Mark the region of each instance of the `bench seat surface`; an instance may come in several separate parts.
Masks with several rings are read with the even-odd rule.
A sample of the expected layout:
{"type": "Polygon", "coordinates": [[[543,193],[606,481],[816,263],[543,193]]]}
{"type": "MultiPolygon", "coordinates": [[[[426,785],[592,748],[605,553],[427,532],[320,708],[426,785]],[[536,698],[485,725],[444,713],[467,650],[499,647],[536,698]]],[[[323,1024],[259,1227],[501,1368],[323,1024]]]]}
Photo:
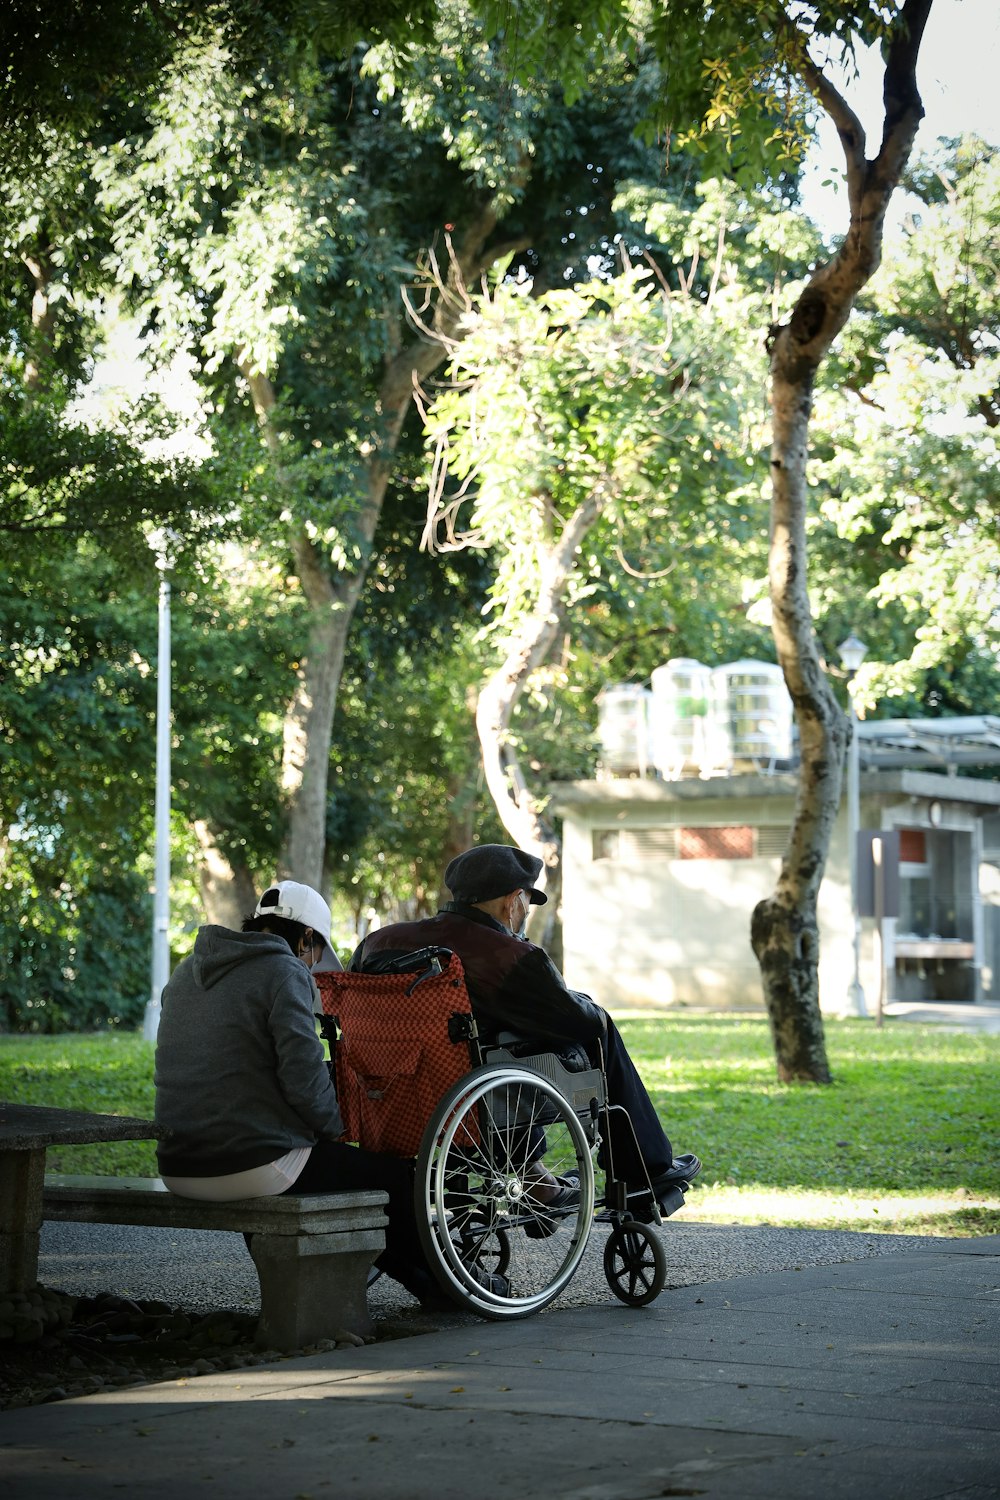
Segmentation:
{"type": "Polygon", "coordinates": [[[326,1234],[385,1226],[387,1195],[381,1190],[348,1191],[328,1194],[278,1195],[219,1203],[185,1198],[170,1192],[159,1179],[65,1175],[53,1174],[45,1177],[43,1200],[44,1219],[61,1221],[130,1224],[156,1227],[229,1230],[242,1233],[303,1234],[326,1234]]]}

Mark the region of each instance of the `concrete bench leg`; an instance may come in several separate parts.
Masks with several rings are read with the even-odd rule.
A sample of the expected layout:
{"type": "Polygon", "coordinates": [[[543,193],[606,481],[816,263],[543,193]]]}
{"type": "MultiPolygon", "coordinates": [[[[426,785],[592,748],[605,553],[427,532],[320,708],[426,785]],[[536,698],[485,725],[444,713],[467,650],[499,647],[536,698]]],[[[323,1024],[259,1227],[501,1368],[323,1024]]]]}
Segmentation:
{"type": "Polygon", "coordinates": [[[42,1209],[45,1157],[45,1148],[31,1150],[7,1151],[0,1153],[0,1292],[27,1291],[36,1286],[42,1209]]]}
{"type": "Polygon", "coordinates": [[[314,1235],[253,1235],[249,1247],[258,1272],[261,1297],[261,1314],[255,1340],[257,1347],[288,1351],[324,1339],[335,1339],[343,1330],[367,1338],[375,1331],[367,1306],[367,1273],[373,1261],[385,1247],[384,1231],[373,1229],[314,1235]]]}

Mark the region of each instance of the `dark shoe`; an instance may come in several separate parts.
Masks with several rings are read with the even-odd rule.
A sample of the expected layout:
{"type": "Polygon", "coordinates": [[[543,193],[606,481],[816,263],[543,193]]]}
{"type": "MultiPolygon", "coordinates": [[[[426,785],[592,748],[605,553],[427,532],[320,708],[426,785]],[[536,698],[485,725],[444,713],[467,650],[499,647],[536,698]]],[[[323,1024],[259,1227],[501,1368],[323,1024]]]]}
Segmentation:
{"type": "MultiPolygon", "coordinates": [[[[665,1219],[677,1212],[684,1205],[685,1195],[703,1165],[694,1153],[687,1153],[673,1158],[670,1168],[652,1179],[652,1196],[655,1197],[660,1218],[665,1219]]],[[[628,1190],[629,1213],[636,1222],[649,1224],[656,1220],[648,1187],[639,1187],[628,1190]]]]}
{"type": "Polygon", "coordinates": [[[689,1185],[702,1169],[702,1164],[699,1158],[693,1153],[686,1153],[679,1156],[674,1156],[669,1170],[659,1179],[654,1180],[654,1190],[659,1182],[672,1183],[679,1181],[685,1181],[689,1185]]]}
{"type": "Polygon", "coordinates": [[[560,1189],[554,1196],[543,1204],[526,1200],[524,1206],[532,1215],[531,1221],[523,1226],[526,1236],[533,1239],[540,1239],[549,1237],[557,1231],[559,1220],[580,1203],[580,1190],[578,1178],[572,1181],[568,1173],[565,1178],[556,1179],[560,1182],[560,1189]]]}
{"type": "Polygon", "coordinates": [[[455,1299],[450,1296],[442,1289],[435,1287],[426,1290],[419,1298],[420,1311],[430,1315],[437,1315],[451,1313],[456,1313],[459,1309],[455,1299]]]}
{"type": "MultiPolygon", "coordinates": [[[[458,1292],[453,1296],[436,1285],[429,1285],[421,1294],[419,1298],[421,1311],[428,1314],[438,1314],[455,1313],[461,1309],[461,1301],[458,1292]]],[[[510,1296],[510,1283],[506,1277],[497,1273],[490,1273],[475,1265],[465,1267],[469,1274],[482,1289],[504,1298],[510,1296]]]]}
{"type": "Polygon", "coordinates": [[[507,1277],[498,1273],[490,1273],[477,1266],[472,1266],[466,1268],[480,1287],[496,1296],[506,1298],[510,1296],[510,1283],[507,1277]]]}

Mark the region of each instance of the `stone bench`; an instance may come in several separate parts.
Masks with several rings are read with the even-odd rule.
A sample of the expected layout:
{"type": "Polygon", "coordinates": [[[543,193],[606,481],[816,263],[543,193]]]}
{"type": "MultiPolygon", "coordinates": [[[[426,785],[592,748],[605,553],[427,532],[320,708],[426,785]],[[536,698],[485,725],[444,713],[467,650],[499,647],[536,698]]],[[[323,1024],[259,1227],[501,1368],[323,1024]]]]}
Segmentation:
{"type": "Polygon", "coordinates": [[[47,1175],[43,1186],[43,1219],[52,1221],[135,1225],[168,1229],[221,1230],[247,1234],[260,1285],[261,1311],[256,1333],[257,1347],[289,1351],[346,1331],[364,1337],[374,1333],[366,1296],[367,1275],[373,1259],[384,1249],[387,1194],[376,1190],[304,1195],[283,1195],[217,1203],[188,1199],[170,1193],[158,1179],[47,1175]]]}

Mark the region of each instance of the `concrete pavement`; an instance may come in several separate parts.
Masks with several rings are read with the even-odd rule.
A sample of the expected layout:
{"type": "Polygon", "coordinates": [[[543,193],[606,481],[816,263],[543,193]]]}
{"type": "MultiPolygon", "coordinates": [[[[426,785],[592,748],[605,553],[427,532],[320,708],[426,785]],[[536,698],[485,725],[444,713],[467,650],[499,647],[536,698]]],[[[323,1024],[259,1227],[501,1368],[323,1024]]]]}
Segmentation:
{"type": "Polygon", "coordinates": [[[1000,1497],[999,1237],[956,1240],[916,1238],[852,1235],[783,1231],[801,1255],[780,1269],[749,1269],[753,1231],[687,1223],[667,1247],[729,1239],[741,1274],[672,1286],[647,1310],[630,1310],[607,1298],[553,1309],[523,1322],[493,1324],[468,1319],[421,1335],[243,1370],[0,1414],[0,1484],[9,1500],[93,1500],[124,1488],[150,1500],[177,1495],[292,1500],[329,1495],[351,1500],[487,1500],[508,1495],[528,1500],[642,1500],[658,1496],[943,1500],[1000,1497]]]}

